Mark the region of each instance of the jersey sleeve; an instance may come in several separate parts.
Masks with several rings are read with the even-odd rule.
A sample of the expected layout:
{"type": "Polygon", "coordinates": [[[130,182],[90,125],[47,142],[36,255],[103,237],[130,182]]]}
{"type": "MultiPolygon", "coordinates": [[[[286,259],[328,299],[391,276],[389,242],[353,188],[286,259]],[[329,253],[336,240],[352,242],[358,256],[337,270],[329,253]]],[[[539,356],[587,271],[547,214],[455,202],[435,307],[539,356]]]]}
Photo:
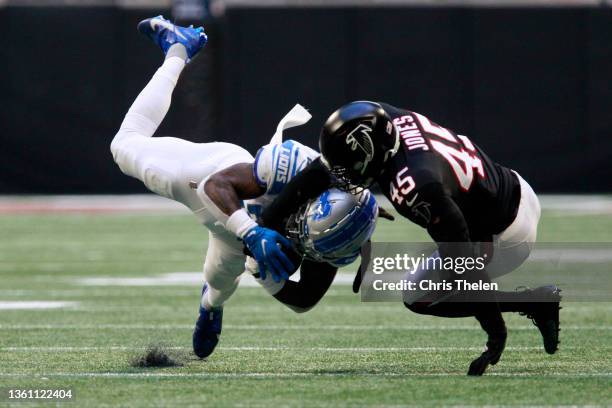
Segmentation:
{"type": "Polygon", "coordinates": [[[272,166],[274,159],[274,155],[276,152],[277,145],[266,145],[259,149],[256,155],[253,167],[254,176],[259,186],[267,190],[267,186],[271,184],[272,172],[272,166]]]}
{"type": "Polygon", "coordinates": [[[261,187],[266,189],[266,193],[271,194],[276,194],[280,193],[293,177],[307,166],[312,160],[318,156],[317,152],[297,142],[291,140],[287,140],[281,144],[271,144],[261,147],[256,156],[253,168],[255,178],[257,182],[261,187]]]}

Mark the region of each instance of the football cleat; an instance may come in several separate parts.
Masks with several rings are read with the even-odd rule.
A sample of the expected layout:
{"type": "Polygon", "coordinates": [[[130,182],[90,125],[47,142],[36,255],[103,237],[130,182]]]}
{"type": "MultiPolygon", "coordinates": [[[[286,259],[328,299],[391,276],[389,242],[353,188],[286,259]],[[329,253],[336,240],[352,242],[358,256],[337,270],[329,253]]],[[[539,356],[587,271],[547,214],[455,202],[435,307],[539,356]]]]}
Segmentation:
{"type": "Polygon", "coordinates": [[[545,351],[549,354],[554,354],[558,349],[559,340],[560,324],[559,314],[561,297],[560,293],[561,289],[555,285],[549,285],[531,289],[525,289],[530,291],[535,300],[531,305],[528,312],[519,313],[530,319],[539,330],[542,336],[545,351]]]}
{"type": "MultiPolygon", "coordinates": [[[[210,310],[206,310],[200,303],[199,312],[199,316],[196,322],[193,334],[193,349],[195,354],[200,358],[205,358],[212,354],[219,341],[222,327],[222,320],[223,312],[222,308],[210,310]]],[[[205,283],[201,294],[203,296],[208,288],[205,283]]]]}
{"type": "Polygon", "coordinates": [[[179,43],[185,47],[188,57],[187,63],[204,47],[208,39],[204,31],[203,27],[194,28],[193,26],[185,27],[178,26],[160,16],[147,19],[140,22],[137,27],[139,32],[145,35],[160,47],[165,55],[172,44],[179,43]]]}
{"type": "Polygon", "coordinates": [[[507,334],[505,331],[494,335],[489,335],[485,350],[479,357],[472,361],[469,368],[468,373],[469,376],[482,376],[489,365],[494,365],[498,363],[505,348],[507,334]]]}

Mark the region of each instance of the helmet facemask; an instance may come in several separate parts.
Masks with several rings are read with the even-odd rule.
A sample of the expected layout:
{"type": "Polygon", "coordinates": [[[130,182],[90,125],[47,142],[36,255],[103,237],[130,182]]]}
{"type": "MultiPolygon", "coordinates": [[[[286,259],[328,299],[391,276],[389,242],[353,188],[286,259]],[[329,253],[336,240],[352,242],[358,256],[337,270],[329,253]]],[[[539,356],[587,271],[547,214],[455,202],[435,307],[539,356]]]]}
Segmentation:
{"type": "Polygon", "coordinates": [[[334,178],[332,185],[337,188],[343,191],[353,194],[359,194],[371,186],[375,182],[374,178],[369,178],[365,180],[361,181],[357,176],[351,175],[349,170],[344,167],[340,166],[334,166],[330,171],[330,172],[334,178]]]}
{"type": "Polygon", "coordinates": [[[292,243],[295,249],[299,252],[303,254],[305,253],[304,243],[306,235],[305,229],[306,225],[306,211],[311,202],[311,200],[303,205],[293,214],[288,217],[285,224],[285,229],[286,235],[292,243]]]}
{"type": "Polygon", "coordinates": [[[335,189],[331,189],[302,206],[297,212],[288,218],[286,225],[286,233],[296,249],[310,259],[315,261],[336,264],[346,262],[350,263],[357,255],[364,241],[368,239],[374,229],[378,211],[378,207],[374,198],[368,190],[356,195],[350,195],[335,189]],[[335,244],[331,247],[327,246],[340,230],[352,237],[339,245],[335,244]]]}

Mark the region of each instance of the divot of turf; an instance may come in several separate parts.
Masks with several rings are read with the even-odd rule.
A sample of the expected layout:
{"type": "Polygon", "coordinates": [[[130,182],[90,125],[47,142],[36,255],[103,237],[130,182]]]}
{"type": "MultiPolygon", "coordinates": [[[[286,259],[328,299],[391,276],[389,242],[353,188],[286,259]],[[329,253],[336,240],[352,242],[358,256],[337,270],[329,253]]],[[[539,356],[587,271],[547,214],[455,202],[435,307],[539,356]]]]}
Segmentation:
{"type": "Polygon", "coordinates": [[[142,354],[133,356],[130,360],[130,366],[140,368],[163,367],[182,367],[184,364],[178,356],[170,353],[163,345],[151,345],[146,347],[142,354]]]}

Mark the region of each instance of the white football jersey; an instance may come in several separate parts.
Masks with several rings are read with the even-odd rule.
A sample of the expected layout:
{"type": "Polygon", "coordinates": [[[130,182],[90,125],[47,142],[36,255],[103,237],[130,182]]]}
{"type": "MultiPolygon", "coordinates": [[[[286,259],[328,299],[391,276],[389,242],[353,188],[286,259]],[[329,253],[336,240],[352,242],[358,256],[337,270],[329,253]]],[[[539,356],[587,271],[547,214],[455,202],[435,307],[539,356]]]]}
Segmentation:
{"type": "Polygon", "coordinates": [[[255,219],[259,219],[264,208],[271,203],[274,199],[297,173],[304,169],[307,165],[320,155],[320,153],[294,140],[287,140],[280,144],[269,144],[260,148],[256,156],[253,167],[254,175],[258,184],[266,190],[265,194],[255,199],[249,200],[245,202],[246,209],[255,219]]]}

